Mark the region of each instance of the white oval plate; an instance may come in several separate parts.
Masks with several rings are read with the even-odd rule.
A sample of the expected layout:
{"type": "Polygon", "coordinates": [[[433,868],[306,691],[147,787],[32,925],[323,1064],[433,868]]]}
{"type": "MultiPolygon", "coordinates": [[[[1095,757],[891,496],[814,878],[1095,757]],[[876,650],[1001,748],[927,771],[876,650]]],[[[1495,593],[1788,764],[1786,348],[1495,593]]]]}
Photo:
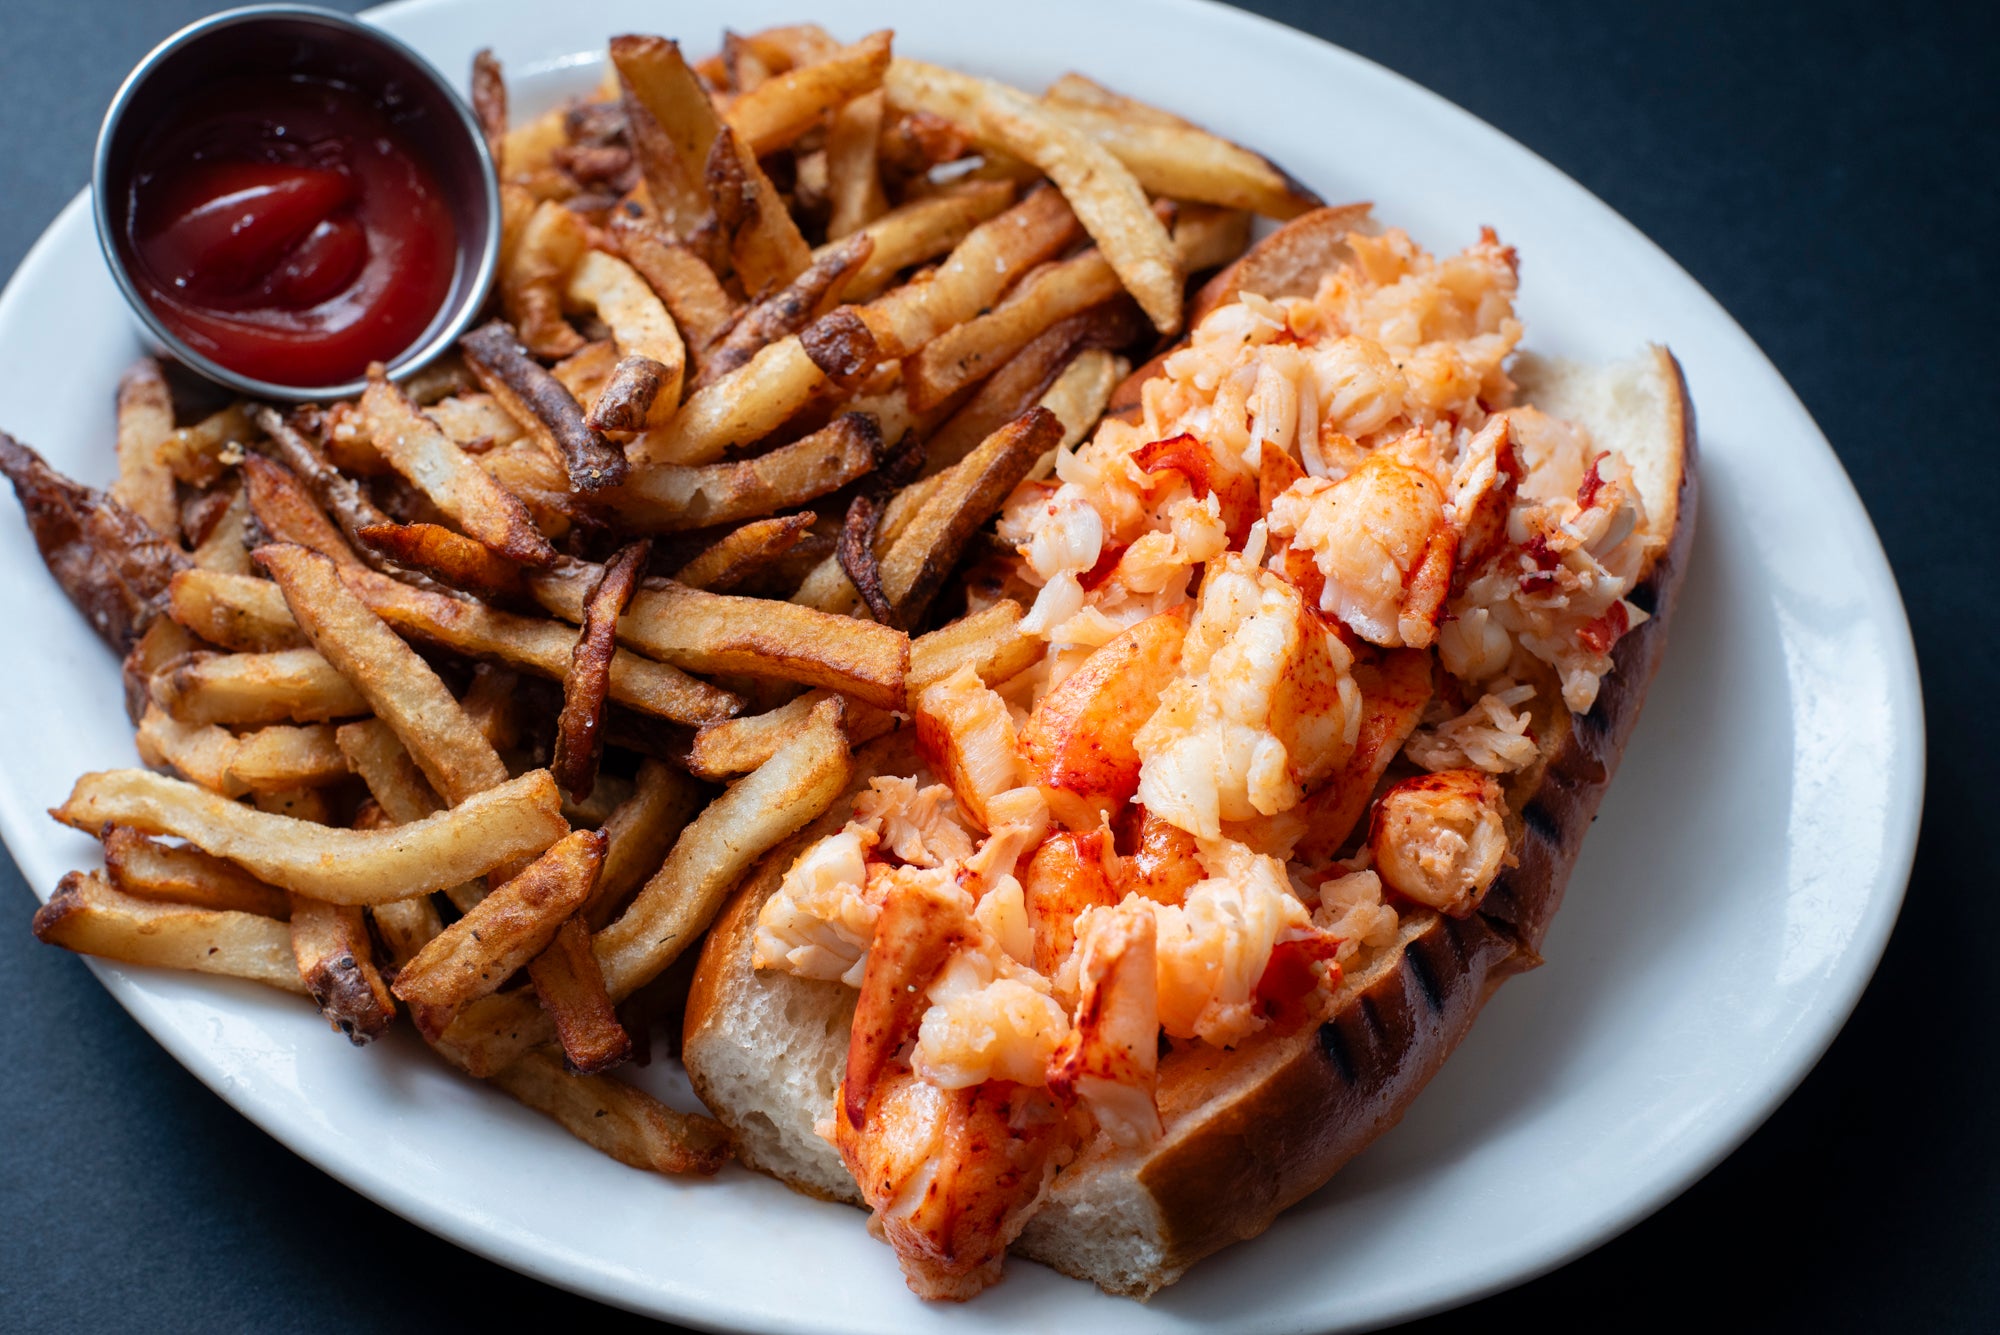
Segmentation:
{"type": "MultiPolygon", "coordinates": [[[[900,50],[1036,86],[1074,67],[1263,150],[1333,201],[1365,198],[1431,248],[1458,248],[1488,223],[1521,252],[1529,345],[1559,355],[1610,359],[1657,339],[1684,363],[1701,424],[1701,512],[1692,567],[1667,661],[1546,945],[1547,967],[1507,986],[1404,1123],[1260,1239],[1216,1256],[1144,1307],[1017,1261],[1002,1285],[963,1309],[921,1305],[855,1211],[806,1199],[735,1167],[713,1181],[677,1181],[623,1168],[497,1094],[445,1071],[410,1038],[352,1050],[309,1007],[244,984],[93,964],[114,995],[175,1057],[253,1121],[324,1170],[413,1221],[507,1266],[617,1305],[712,1328],[865,1332],[1046,1328],[1155,1332],[1192,1326],[1267,1331],[1360,1327],[1410,1317],[1521,1281],[1599,1244],[1675,1196],[1741,1142],[1807,1073],[1857,1001],[1891,929],[1909,870],[1920,804],[1924,733],[1906,619],[1877,539],[1827,443],[1775,369],[1712,298],[1632,227],[1541,159],[1453,106],[1368,62],[1275,24],[1189,0],[1149,8],[1068,0],[1011,0],[978,16],[926,0],[843,6],[774,0],[659,5],[656,0],[417,0],[371,16],[452,72],[489,44],[544,102],[594,83],[604,37],[663,27],[705,52],[722,32],[816,15],[845,37],[892,25],[900,50]]],[[[19,638],[0,703],[0,830],[29,881],[45,896],[65,869],[97,864],[94,844],[45,817],[81,770],[136,763],[115,662],[45,575],[24,526],[0,503],[0,622],[19,638]]],[[[110,479],[112,385],[140,347],[95,246],[83,196],[57,218],[0,296],[0,423],[86,481],[110,479]]],[[[641,1078],[684,1100],[658,1065],[641,1078]]]]}

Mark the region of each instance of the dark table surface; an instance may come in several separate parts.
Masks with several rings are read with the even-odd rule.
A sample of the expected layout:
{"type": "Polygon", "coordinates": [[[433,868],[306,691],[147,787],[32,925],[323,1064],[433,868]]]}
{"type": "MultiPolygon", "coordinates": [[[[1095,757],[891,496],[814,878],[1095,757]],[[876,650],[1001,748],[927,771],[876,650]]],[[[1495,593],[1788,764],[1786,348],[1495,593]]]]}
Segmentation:
{"type": "MultiPolygon", "coordinates": [[[[1562,1271],[1420,1326],[1440,1330],[1530,1319],[1553,1327],[1706,1323],[1831,1331],[2000,1329],[2000,1030],[1990,1016],[2000,899],[1990,782],[1976,778],[1997,737],[1977,684],[1996,682],[1994,618],[1979,604],[1997,569],[1993,419],[2000,235],[2000,34],[1985,6],[1906,12],[1860,2],[1779,10],[1752,3],[1253,4],[1249,6],[1366,55],[1438,91],[1538,151],[1634,222],[1717,296],[1775,361],[1830,438],[1882,534],[1914,626],[1932,731],[1927,809],[1908,901],[1879,973],[1838,1042],[1793,1098],[1727,1162],[1657,1215],[1562,1271]]],[[[35,944],[25,928],[33,899],[10,861],[0,858],[0,970],[7,1012],[0,1041],[0,1330],[411,1330],[586,1319],[601,1330],[641,1324],[460,1252],[331,1181],[241,1118],[160,1050],[70,955],[35,944]]],[[[221,0],[6,0],[0,124],[0,272],[10,271],[55,212],[84,183],[97,119],[123,72],[158,38],[221,0]]]]}

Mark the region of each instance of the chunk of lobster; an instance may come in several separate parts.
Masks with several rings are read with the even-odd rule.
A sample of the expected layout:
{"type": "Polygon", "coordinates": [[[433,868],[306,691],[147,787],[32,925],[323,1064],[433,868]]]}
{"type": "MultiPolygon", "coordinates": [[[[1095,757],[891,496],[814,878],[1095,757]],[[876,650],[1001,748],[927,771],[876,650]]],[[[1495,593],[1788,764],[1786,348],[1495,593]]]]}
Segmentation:
{"type": "Polygon", "coordinates": [[[1502,791],[1494,776],[1474,769],[1453,769],[1411,778],[1392,787],[1376,803],[1369,839],[1374,868],[1387,886],[1408,898],[1460,918],[1475,910],[1508,858],[1502,791]]]}
{"type": "Polygon", "coordinates": [[[960,808],[984,829],[995,828],[989,804],[996,795],[1019,786],[1022,772],[1014,722],[1003,699],[986,685],[969,664],[952,675],[925,688],[916,699],[914,711],[918,749],[933,771],[949,784],[960,808]]]}
{"type": "Polygon", "coordinates": [[[1260,513],[1257,479],[1244,472],[1195,435],[1186,433],[1146,444],[1133,452],[1132,459],[1149,476],[1172,471],[1185,479],[1197,500],[1216,495],[1231,548],[1240,548],[1260,513]]]}
{"type": "Polygon", "coordinates": [[[1107,870],[1108,838],[1103,829],[1082,832],[1059,832],[1046,839],[1035,852],[1022,883],[1025,906],[1033,934],[1033,967],[1044,976],[1054,977],[1075,946],[1078,919],[1088,910],[1117,903],[1120,897],[1107,870]]]}
{"type": "Polygon", "coordinates": [[[1334,856],[1354,831],[1389,765],[1418,726],[1433,694],[1431,656],[1423,650],[1401,649],[1358,660],[1351,671],[1361,694],[1361,720],[1355,747],[1343,764],[1304,804],[1307,829],[1293,855],[1303,862],[1320,863],[1334,856]]]}
{"type": "Polygon", "coordinates": [[[1156,922],[1150,903],[1139,900],[1087,913],[1079,946],[1079,994],[1071,1030],[1050,1062],[1048,1083],[1055,1092],[1073,1094],[1092,1112],[1101,1131],[1121,1146],[1140,1147],[1157,1141],[1162,1129],[1156,1102],[1159,1019],[1156,922]]]}
{"type": "Polygon", "coordinates": [[[851,1031],[841,1101],[844,1118],[858,1129],[865,1125],[875,1088],[907,1042],[913,1038],[930,1003],[926,989],[958,949],[976,936],[970,898],[943,869],[931,871],[905,867],[889,871],[873,933],[851,1031]]]}

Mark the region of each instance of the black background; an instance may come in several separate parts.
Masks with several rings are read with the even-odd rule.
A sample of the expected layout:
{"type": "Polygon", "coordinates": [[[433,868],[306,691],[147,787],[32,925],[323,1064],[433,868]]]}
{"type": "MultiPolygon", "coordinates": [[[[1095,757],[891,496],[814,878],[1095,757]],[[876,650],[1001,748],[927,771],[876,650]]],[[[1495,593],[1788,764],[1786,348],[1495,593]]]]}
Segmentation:
{"type": "MultiPolygon", "coordinates": [[[[1908,901],[1880,972],[1842,1036],[1799,1092],[1733,1157],[1660,1214],[1558,1273],[1412,1329],[1461,1331],[1482,1323],[1854,1330],[2000,1328],[2000,1031],[1991,1015],[2000,914],[1991,705],[1977,691],[1994,683],[1995,476],[2000,224],[2000,40],[1987,5],[1906,10],[1874,3],[1767,8],[1754,4],[1251,4],[1380,62],[1447,96],[1539,152],[1638,225],[1716,295],[1775,361],[1832,441],[1881,532],[1915,627],[1931,729],[1927,810],[1908,901]]],[[[553,1320],[621,1330],[642,1323],[497,1268],[426,1234],[331,1181],[239,1117],[156,1046],[76,961],[28,936],[33,899],[9,861],[0,865],[0,1155],[0,1329],[429,1330],[553,1320]]],[[[122,74],[156,40],[221,0],[6,0],[0,55],[0,271],[9,271],[86,176],[96,122],[122,74]]]]}

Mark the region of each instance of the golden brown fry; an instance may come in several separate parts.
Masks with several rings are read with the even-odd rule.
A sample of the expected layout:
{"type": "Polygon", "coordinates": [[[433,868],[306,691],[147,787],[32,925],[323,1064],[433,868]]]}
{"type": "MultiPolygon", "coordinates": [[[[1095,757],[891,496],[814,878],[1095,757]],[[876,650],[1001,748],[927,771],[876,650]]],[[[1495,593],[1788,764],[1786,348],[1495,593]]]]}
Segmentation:
{"type": "Polygon", "coordinates": [[[525,1105],[553,1118],[578,1138],[628,1166],[665,1173],[713,1175],[729,1157],[728,1132],[709,1118],[678,1112],[634,1087],[608,1076],[572,1076],[553,1058],[532,1052],[490,1077],[494,1084],[525,1105]]]}
{"type": "Polygon", "coordinates": [[[590,247],[585,224],[575,213],[552,200],[542,200],[529,217],[500,274],[502,305],[507,317],[527,346],[539,356],[554,358],[572,354],[586,341],[565,319],[562,310],[562,288],[566,278],[590,247]]]}
{"type": "MultiPolygon", "coordinates": [[[[423,591],[369,572],[356,572],[349,585],[371,609],[403,633],[478,657],[493,659],[559,681],[567,674],[575,631],[549,620],[494,611],[478,603],[423,591]]],[[[614,658],[611,671],[612,700],[672,722],[700,724],[731,716],[741,704],[735,696],[664,664],[621,651],[614,658]]],[[[582,618],[583,591],[579,588],[571,621],[582,618]]],[[[599,567],[568,567],[593,572],[599,567]]],[[[541,598],[540,583],[530,584],[541,598]]]]}
{"type": "MultiPolygon", "coordinates": [[[[835,693],[817,689],[763,714],[712,725],[698,732],[687,761],[689,771],[700,777],[718,781],[756,769],[810,725],[814,708],[835,693]]],[[[895,715],[856,701],[845,701],[845,729],[850,745],[855,747],[896,727],[895,715]]]]}
{"type": "Polygon", "coordinates": [[[554,561],[555,553],[534,526],[523,504],[500,487],[472,456],[467,455],[389,381],[373,379],[359,402],[368,432],[386,461],[420,490],[470,536],[517,562],[534,567],[554,561]]]}
{"type": "Polygon", "coordinates": [[[675,581],[689,588],[726,592],[789,552],[811,532],[815,516],[809,511],[791,515],[756,520],[743,524],[694,557],[674,574],[675,581]]]}
{"type": "Polygon", "coordinates": [[[361,777],[390,824],[406,824],[434,814],[444,804],[388,724],[376,718],[344,725],[336,729],[336,742],[353,773],[361,777]]]}
{"type": "Polygon", "coordinates": [[[33,931],[38,940],[79,953],[122,962],[240,977],[291,992],[306,993],[291,950],[289,926],[277,919],[253,913],[199,908],[150,901],[117,891],[97,873],[71,872],[64,876],[51,899],[34,914],[33,931]]]}
{"type": "Polygon", "coordinates": [[[488,47],[476,53],[473,60],[471,79],[471,104],[497,172],[503,162],[504,145],[508,130],[508,100],[501,64],[488,47]]]}
{"type": "Polygon", "coordinates": [[[238,652],[263,653],[306,647],[307,641],[294,622],[278,587],[268,580],[251,578],[247,572],[231,573],[198,569],[177,574],[169,586],[169,611],[173,620],[207,641],[238,652]]]}
{"type": "MultiPolygon", "coordinates": [[[[522,438],[527,431],[518,418],[491,395],[476,388],[471,391],[449,396],[433,403],[423,410],[452,441],[470,452],[482,452],[493,447],[509,445],[522,438]]],[[[338,431],[329,433],[329,442],[337,435],[338,431]]],[[[350,418],[358,419],[358,414],[348,414],[350,418]]]]}
{"type": "Polygon", "coordinates": [[[293,545],[260,548],[255,556],[275,577],[298,624],[322,655],[366,698],[374,713],[391,726],[441,796],[454,805],[507,781],[505,765],[428,665],[342,581],[336,567],[325,558],[293,545]]]}
{"type": "Polygon", "coordinates": [[[154,768],[171,768],[189,780],[223,796],[239,797],[248,790],[241,782],[232,782],[228,768],[239,746],[235,735],[217,725],[180,722],[155,705],[147,708],[138,726],[135,741],[141,760],[154,768]]]}
{"type": "Polygon", "coordinates": [[[611,233],[623,256],[657,293],[684,335],[684,340],[695,349],[705,347],[727,328],[739,308],[706,260],[689,247],[664,236],[650,223],[618,216],[612,220],[611,233]]]}
{"type": "Polygon", "coordinates": [[[591,946],[590,931],[578,917],[565,920],[551,942],[527,967],[538,998],[554,1025],[567,1069],[580,1076],[600,1073],[622,1062],[631,1054],[633,1040],[617,1019],[591,946]]]}
{"type": "Polygon", "coordinates": [[[360,558],[318,504],[302,480],[287,466],[253,453],[241,461],[249,508],[265,541],[295,543],[325,555],[343,565],[360,565],[360,558]]]}
{"type": "Polygon", "coordinates": [[[818,703],[809,726],[781,748],[765,765],[736,783],[712,803],[683,831],[665,862],[625,912],[595,937],[594,946],[610,996],[621,1001],[664,969],[703,932],[744,870],[772,847],[818,816],[844,788],[851,770],[850,748],[841,726],[842,708],[837,698],[818,703]]]}
{"type": "Polygon", "coordinates": [[[742,46],[756,55],[770,70],[783,71],[824,59],[840,49],[840,43],[823,27],[815,22],[775,26],[738,37],[742,46]]]}
{"type": "Polygon", "coordinates": [[[1011,600],[1005,600],[913,640],[909,684],[913,694],[941,681],[969,665],[988,686],[997,685],[1029,667],[1042,656],[1043,642],[1018,630],[1024,614],[1019,604],[1011,600]]]}
{"type": "MultiPolygon", "coordinates": [[[[579,406],[582,414],[587,414],[609,384],[618,364],[618,355],[615,343],[608,339],[591,341],[576,352],[556,362],[547,371],[579,406]]],[[[536,423],[530,414],[526,419],[532,437],[536,423]]]]}
{"type": "Polygon", "coordinates": [[[892,105],[930,111],[960,124],[975,136],[1035,165],[1052,178],[1123,282],[1161,333],[1172,333],[1180,327],[1185,274],[1166,229],[1153,214],[1142,186],[1111,152],[1017,89],[933,65],[899,58],[893,61],[884,85],[892,105]]]}
{"type": "Polygon", "coordinates": [[[410,1004],[413,1015],[427,1034],[440,1033],[452,1014],[469,1001],[491,994],[546,947],[562,924],[589,895],[603,860],[605,837],[594,830],[571,832],[432,940],[399,974],[393,989],[396,997],[410,1004]]]}
{"type": "Polygon", "coordinates": [[[959,325],[931,341],[905,365],[905,381],[912,404],[920,410],[938,404],[963,387],[987,376],[1056,323],[1110,300],[1120,292],[1120,281],[1100,252],[1093,249],[1029,275],[1007,301],[990,312],[959,325]]]}
{"type": "Polygon", "coordinates": [[[594,932],[624,908],[627,899],[656,872],[675,840],[706,802],[709,793],[678,770],[657,759],[646,758],[637,773],[632,794],[606,820],[600,829],[607,839],[607,850],[596,888],[577,916],[585,920],[594,932]]]}
{"type": "Polygon", "coordinates": [[[688,356],[680,332],[664,303],[632,266],[611,254],[593,249],[584,256],[571,275],[566,294],[569,300],[590,307],[610,329],[622,360],[640,356],[658,365],[662,378],[651,424],[661,425],[670,419],[678,405],[688,356]]]}
{"type": "MultiPolygon", "coordinates": [[[[648,655],[696,671],[737,674],[832,688],[887,710],[904,708],[903,680],[908,663],[908,638],[899,631],[786,603],[702,592],[664,581],[649,581],[634,596],[619,626],[619,642],[648,655]]],[[[534,577],[530,584],[546,608],[567,620],[580,620],[584,595],[596,567],[580,564],[534,577]]]]}
{"type": "Polygon", "coordinates": [[[686,63],[677,44],[660,36],[615,36],[610,42],[610,60],[619,75],[635,150],[653,202],[673,236],[690,237],[714,214],[704,175],[721,123],[710,97],[686,63]]]}
{"type": "Polygon", "coordinates": [[[564,109],[556,108],[507,131],[497,165],[503,181],[525,180],[550,167],[555,151],[568,142],[564,109]]]}
{"type": "Polygon", "coordinates": [[[338,783],[351,773],[335,739],[336,728],[325,723],[300,727],[273,725],[242,735],[226,770],[228,780],[253,792],[269,792],[295,788],[316,788],[338,783]]]}
{"type": "Polygon", "coordinates": [[[281,817],[312,825],[329,826],[334,823],[330,806],[321,789],[295,787],[250,794],[258,812],[281,817]]]}
{"type": "Polygon", "coordinates": [[[634,465],[669,464],[695,465],[715,462],[729,450],[762,440],[808,403],[826,377],[798,335],[766,345],[746,365],[691,394],[669,426],[650,430],[631,442],[626,453],[634,465]]]}
{"type": "Polygon", "coordinates": [[[1184,203],[1179,206],[1174,225],[1175,245],[1189,274],[1196,274],[1228,264],[1242,255],[1249,243],[1251,232],[1251,217],[1245,211],[1209,205],[1184,203]]]}
{"type": "Polygon", "coordinates": [[[356,906],[331,904],[294,893],[290,898],[290,938],[299,975],[329,1023],[358,1047],[384,1034],[395,1017],[395,1002],[374,963],[372,946],[363,909],[356,906]]]}
{"type": "Polygon", "coordinates": [[[214,486],[242,454],[244,443],[254,439],[255,429],[249,418],[248,406],[239,401],[193,424],[172,430],[156,449],[156,459],[179,481],[196,488],[204,489],[214,486]]]}
{"type": "Polygon", "coordinates": [[[624,546],[604,567],[603,574],[586,601],[575,646],[564,681],[564,702],[558,718],[551,770],[561,788],[575,801],[588,796],[593,788],[603,745],[602,727],[610,689],[610,678],[616,653],[615,636],[618,621],[637,586],[651,552],[651,542],[642,539],[624,546]]]}
{"type": "Polygon", "coordinates": [[[1054,414],[1039,406],[1003,427],[952,469],[881,561],[882,589],[908,625],[919,620],[972,536],[993,514],[1035,463],[1060,440],[1064,429],[1054,414]]]}
{"type": "Polygon", "coordinates": [[[253,654],[193,654],[153,676],[152,700],[169,715],[182,723],[250,726],[286,722],[321,722],[369,713],[369,703],[323,656],[311,648],[253,654]]]}
{"type": "Polygon", "coordinates": [[[444,353],[398,380],[398,384],[413,402],[427,410],[442,403],[447,398],[472,394],[478,387],[460,358],[450,353],[444,353]]]}
{"type": "Polygon", "coordinates": [[[879,90],[855,98],[835,112],[827,133],[826,152],[830,214],[825,234],[835,243],[881,217],[889,209],[878,166],[878,146],[884,114],[884,98],[879,90]]]}
{"type": "Polygon", "coordinates": [[[151,703],[151,682],[153,677],[169,664],[202,650],[203,643],[173,619],[163,616],[155,618],[133,645],[120,666],[128,719],[136,725],[151,703]]]}
{"type": "Polygon", "coordinates": [[[136,363],[121,376],[117,392],[117,444],[118,476],[109,489],[111,498],[139,517],[169,542],[181,539],[174,475],[158,458],[160,449],[175,428],[171,398],[157,362],[148,356],[136,363]]]}
{"type": "Polygon", "coordinates": [[[248,531],[251,518],[246,490],[239,485],[228,490],[226,506],[198,542],[192,553],[193,564],[200,569],[221,571],[227,573],[246,574],[250,572],[248,531]]]}
{"type": "Polygon", "coordinates": [[[884,507],[875,495],[863,491],[852,499],[836,544],[835,558],[874,619],[880,624],[903,629],[900,617],[882,589],[879,559],[876,544],[884,507]]]}
{"type": "Polygon", "coordinates": [[[762,157],[784,148],[838,107],[879,87],[890,63],[892,33],[882,29],[815,62],[773,77],[735,99],[725,118],[755,156],[762,157]]]}
{"type": "Polygon", "coordinates": [[[1007,181],[965,181],[937,194],[913,200],[867,221],[856,233],[868,235],[874,243],[872,254],[846,287],[851,299],[867,300],[882,292],[902,270],[948,252],[962,242],[973,228],[1004,210],[1013,202],[1015,186],[1007,181]]]}
{"type": "Polygon", "coordinates": [[[523,504],[544,536],[554,538],[562,535],[582,508],[570,491],[565,470],[533,441],[521,440],[507,447],[490,450],[477,456],[480,464],[507,493],[523,504]]]}
{"type": "Polygon", "coordinates": [[[231,864],[192,847],[167,845],[123,826],[108,826],[102,835],[107,876],[116,889],[138,898],[207,909],[251,913],[280,920],[289,918],[290,904],[286,893],[263,883],[231,864]]]}
{"type": "Polygon", "coordinates": [[[851,412],[797,442],[739,462],[692,466],[659,465],[637,469],[612,502],[622,524],[639,531],[672,532],[704,528],[766,515],[776,510],[799,506],[839,489],[872,469],[882,453],[882,440],[874,419],[851,412]]]}
{"type": "MultiPolygon", "coordinates": [[[[839,614],[851,613],[860,603],[859,594],[845,573],[836,553],[822,561],[803,582],[791,602],[823,612],[839,614]]],[[[876,526],[874,547],[878,562],[945,480],[945,473],[925,477],[900,489],[889,500],[876,526]]]]}
{"type": "Polygon", "coordinates": [[[388,520],[354,481],[343,476],[330,465],[318,446],[270,407],[257,408],[252,416],[265,437],[261,450],[283,464],[309,492],[319,508],[336,523],[349,545],[358,541],[355,535],[360,528],[388,520]]]}
{"type": "Polygon", "coordinates": [[[790,282],[810,264],[810,249],[771,181],[740,135],[726,125],[717,133],[706,164],[705,179],[731,262],[746,293],[754,295],[790,282]]]}
{"type": "Polygon", "coordinates": [[[1319,198],[1273,164],[1253,152],[1193,126],[1152,123],[1135,119],[1124,111],[1083,106],[1073,103],[1045,102],[1056,119],[1100,144],[1129,169],[1142,187],[1154,194],[1245,210],[1284,221],[1323,203],[1319,198]]]}
{"type": "Polygon", "coordinates": [[[392,977],[443,929],[442,919],[428,895],[373,906],[367,911],[383,947],[383,961],[392,977]]]}
{"type": "Polygon", "coordinates": [[[436,524],[420,523],[407,525],[385,524],[366,527],[356,535],[367,548],[395,563],[421,572],[446,584],[487,598],[510,599],[523,597],[527,589],[520,567],[478,542],[436,524]]]}
{"type": "Polygon", "coordinates": [[[873,252],[873,238],[859,236],[821,248],[814,256],[812,264],[786,287],[747,310],[705,354],[702,369],[693,386],[700,389],[750,361],[761,348],[787,335],[800,332],[831,305],[839,301],[852,277],[873,252]]]}
{"type": "Polygon", "coordinates": [[[677,398],[677,388],[669,394],[670,382],[680,379],[661,364],[642,355],[622,358],[615,366],[602,391],[590,406],[588,422],[592,429],[603,432],[635,432],[643,430],[659,405],[677,398]]]}
{"type": "Polygon", "coordinates": [[[376,904],[438,890],[485,873],[512,859],[541,852],[566,832],[558,790],[545,770],[534,770],[449,810],[393,829],[366,831],[345,830],[253,810],[189,784],[140,770],[92,772],[81,777],[66,802],[50,814],[63,823],[93,833],[112,821],[149,833],[173,835],[240,866],[273,885],[337,903],[376,904]]]}
{"type": "Polygon", "coordinates": [[[528,355],[507,323],[495,320],[463,337],[459,345],[465,360],[487,391],[534,436],[563,460],[571,486],[586,493],[617,484],[627,472],[623,453],[588,423],[578,399],[557,378],[528,355]]]}

